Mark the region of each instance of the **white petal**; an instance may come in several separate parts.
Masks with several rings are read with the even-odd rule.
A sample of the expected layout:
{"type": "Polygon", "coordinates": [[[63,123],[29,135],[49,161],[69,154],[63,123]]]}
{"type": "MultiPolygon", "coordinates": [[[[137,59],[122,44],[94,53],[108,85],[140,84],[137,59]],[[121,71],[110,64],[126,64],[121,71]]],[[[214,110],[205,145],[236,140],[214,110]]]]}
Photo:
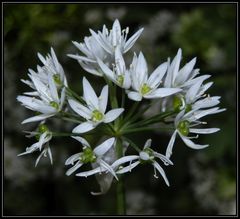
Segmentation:
{"type": "Polygon", "coordinates": [[[130,155],[128,156],[127,156],[120,158],[117,160],[111,165],[113,169],[114,169],[120,165],[124,163],[129,162],[140,158],[139,157],[138,155],[130,155]]]}
{"type": "Polygon", "coordinates": [[[128,98],[135,101],[141,101],[142,100],[142,96],[137,92],[134,92],[132,91],[128,93],[128,98]]]}
{"type": "Polygon", "coordinates": [[[30,122],[34,122],[43,120],[50,117],[54,116],[56,114],[42,114],[37,116],[31,117],[29,118],[24,120],[23,122],[22,120],[22,124],[29,123],[30,122]]]}
{"type": "Polygon", "coordinates": [[[148,99],[160,98],[164,97],[169,96],[176,93],[181,91],[181,89],[177,88],[159,88],[157,89],[152,91],[152,92],[145,95],[143,96],[148,99]]]}
{"type": "Polygon", "coordinates": [[[119,40],[121,37],[121,27],[119,21],[116,19],[113,24],[112,31],[112,44],[115,48],[118,44],[119,42],[119,40]]]}
{"type": "Polygon", "coordinates": [[[142,28],[139,30],[132,36],[128,39],[124,46],[124,53],[126,53],[134,44],[141,34],[144,29],[145,28],[142,28]]]}
{"type": "Polygon", "coordinates": [[[106,86],[108,85],[104,86],[100,95],[99,100],[99,108],[102,113],[105,113],[107,105],[108,99],[108,86],[106,86]]]}
{"type": "Polygon", "coordinates": [[[115,172],[118,174],[122,174],[127,172],[131,172],[131,170],[137,166],[140,162],[141,161],[135,161],[137,162],[132,163],[128,166],[124,167],[117,171],[115,172]]]}
{"type": "Polygon", "coordinates": [[[165,165],[170,165],[168,164],[173,165],[172,161],[170,159],[163,155],[159,153],[155,152],[154,151],[154,156],[160,159],[164,162],[165,165]]]}
{"type": "Polygon", "coordinates": [[[187,92],[185,96],[187,103],[192,103],[195,99],[197,95],[200,90],[201,84],[202,86],[202,82],[201,80],[199,81],[192,86],[190,88],[187,92]]]}
{"type": "Polygon", "coordinates": [[[116,108],[118,109],[114,109],[109,111],[105,114],[104,123],[108,123],[114,121],[118,116],[119,118],[120,114],[124,111],[124,108],[116,108]]]}
{"type": "Polygon", "coordinates": [[[125,73],[124,77],[123,86],[121,86],[125,89],[129,89],[131,86],[131,80],[130,75],[128,70],[126,70],[125,73]]]}
{"type": "Polygon", "coordinates": [[[174,83],[175,81],[176,76],[177,78],[177,74],[179,70],[181,59],[182,55],[182,51],[183,50],[179,49],[177,54],[173,61],[174,64],[173,69],[173,77],[172,79],[174,83]]]}
{"type": "Polygon", "coordinates": [[[95,128],[95,125],[93,123],[89,122],[85,122],[83,123],[82,123],[76,127],[71,131],[74,133],[84,133],[89,131],[95,128]]]}
{"type": "Polygon", "coordinates": [[[141,51],[138,57],[136,68],[137,79],[139,84],[141,85],[146,82],[148,76],[148,72],[147,65],[145,58],[142,53],[141,51]]]}
{"type": "Polygon", "coordinates": [[[165,181],[165,182],[169,187],[169,182],[164,171],[160,165],[155,161],[154,160],[153,165],[159,172],[162,176],[165,181]]]}
{"type": "Polygon", "coordinates": [[[74,100],[70,99],[69,101],[68,99],[69,104],[73,110],[81,116],[86,119],[90,119],[92,115],[92,111],[90,110],[89,109],[78,102],[74,100]]]}
{"type": "Polygon", "coordinates": [[[51,96],[56,103],[59,103],[59,99],[56,85],[53,79],[53,76],[50,74],[48,74],[48,82],[51,94],[51,96]]]}
{"type": "MultiPolygon", "coordinates": [[[[172,153],[172,151],[176,137],[177,131],[174,131],[173,135],[172,135],[167,147],[166,152],[166,157],[169,158],[171,157],[172,153]]],[[[165,164],[166,166],[166,163],[165,164]]]]}
{"type": "Polygon", "coordinates": [[[144,147],[144,149],[150,147],[151,147],[152,139],[148,139],[145,144],[144,147]]]}
{"type": "Polygon", "coordinates": [[[111,138],[103,142],[103,143],[98,146],[93,150],[96,155],[99,156],[103,156],[113,145],[115,141],[115,140],[114,136],[113,138],[111,138]]]}
{"type": "Polygon", "coordinates": [[[51,149],[49,146],[47,150],[50,161],[51,165],[53,164],[53,159],[51,149]]]}
{"type": "Polygon", "coordinates": [[[106,169],[106,171],[107,169],[109,173],[110,172],[118,181],[118,178],[115,172],[111,166],[103,160],[101,159],[100,158],[98,162],[99,164],[99,165],[106,169]]]}
{"type": "Polygon", "coordinates": [[[60,103],[60,107],[59,105],[60,111],[62,109],[65,99],[66,92],[64,91],[66,90],[65,87],[64,87],[61,92],[60,103]]]}
{"type": "MultiPolygon", "coordinates": [[[[95,174],[102,172],[102,168],[98,167],[94,169],[93,170],[81,172],[77,174],[76,175],[76,176],[83,177],[87,177],[92,175],[95,174]]],[[[105,168],[104,171],[106,170],[105,168]]]]}
{"type": "Polygon", "coordinates": [[[158,66],[150,76],[148,80],[148,85],[152,88],[156,87],[158,84],[159,86],[159,84],[166,72],[168,65],[168,63],[166,62],[158,66]]]}
{"type": "Polygon", "coordinates": [[[101,74],[100,69],[98,70],[96,70],[96,67],[95,67],[91,64],[92,65],[86,64],[83,62],[79,60],[78,61],[78,62],[84,70],[96,76],[102,77],[102,72],[101,74]]]}
{"type": "Polygon", "coordinates": [[[90,84],[86,78],[84,76],[83,81],[83,86],[84,98],[88,105],[90,105],[96,109],[98,109],[98,99],[95,92],[90,84]]]}
{"type": "Polygon", "coordinates": [[[80,61],[91,62],[88,64],[92,63],[96,63],[96,61],[92,59],[88,58],[84,56],[76,55],[68,54],[67,56],[69,57],[77,60],[80,61]]]}
{"type": "Polygon", "coordinates": [[[84,147],[90,147],[90,145],[87,141],[87,140],[81,137],[77,136],[70,136],[80,142],[84,147]]]}
{"type": "Polygon", "coordinates": [[[175,81],[175,84],[181,84],[187,80],[193,69],[196,62],[196,58],[194,58],[189,62],[179,71],[175,81]]]}
{"type": "Polygon", "coordinates": [[[75,161],[76,162],[78,159],[79,161],[80,155],[83,153],[77,153],[71,156],[65,161],[65,165],[71,165],[69,164],[73,165],[75,161]]]}
{"type": "Polygon", "coordinates": [[[74,166],[67,170],[66,175],[69,176],[70,175],[83,165],[83,163],[77,162],[74,166]]]}
{"type": "Polygon", "coordinates": [[[195,129],[191,128],[190,127],[189,132],[193,133],[202,134],[209,134],[214,133],[220,130],[219,128],[213,128],[199,129],[195,129]]]}
{"type": "Polygon", "coordinates": [[[196,144],[193,142],[188,138],[184,136],[179,133],[180,136],[184,142],[187,146],[193,149],[202,149],[207,147],[210,145],[202,145],[196,144]]]}
{"type": "Polygon", "coordinates": [[[110,80],[115,81],[115,75],[111,69],[105,64],[103,63],[101,59],[97,58],[97,60],[98,64],[103,72],[110,80]]]}

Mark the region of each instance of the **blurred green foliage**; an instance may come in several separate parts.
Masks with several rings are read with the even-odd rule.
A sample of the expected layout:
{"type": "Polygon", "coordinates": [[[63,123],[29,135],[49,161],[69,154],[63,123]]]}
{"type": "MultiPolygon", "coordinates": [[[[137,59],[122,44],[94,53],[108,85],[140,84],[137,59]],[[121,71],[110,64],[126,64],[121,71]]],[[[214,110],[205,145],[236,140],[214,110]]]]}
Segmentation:
{"type": "MultiPolygon", "coordinates": [[[[27,89],[19,80],[27,77],[27,71],[29,67],[35,70],[38,63],[37,52],[45,55],[53,46],[64,68],[69,82],[76,92],[81,92],[81,79],[84,75],[95,81],[98,86],[102,86],[94,76],[84,73],[79,64],[65,55],[77,52],[70,41],[74,40],[82,42],[84,37],[89,35],[89,28],[96,30],[101,28],[104,23],[110,28],[114,19],[119,17],[122,27],[130,26],[130,34],[142,26],[146,29],[136,46],[136,50],[141,49],[146,56],[151,68],[157,65],[168,57],[174,57],[179,47],[183,49],[183,64],[196,56],[198,59],[196,67],[201,69],[202,74],[211,74],[214,85],[210,90],[211,95],[217,95],[222,96],[221,107],[227,108],[226,112],[215,115],[207,121],[211,127],[220,127],[221,131],[212,135],[201,137],[199,141],[210,143],[210,147],[201,151],[195,151],[188,148],[178,139],[175,146],[174,161],[174,166],[165,169],[171,185],[168,189],[161,179],[154,180],[151,168],[143,167],[126,176],[126,187],[129,214],[186,215],[198,215],[235,214],[228,204],[235,200],[236,192],[236,69],[236,4],[113,4],[80,4],[4,4],[4,55],[5,61],[4,82],[6,93],[10,86],[17,86],[10,97],[5,98],[4,102],[12,100],[16,107],[5,107],[4,112],[11,119],[13,114],[20,111],[21,106],[15,103],[16,96],[27,89]],[[209,171],[213,173],[212,187],[204,192],[195,191],[197,187],[202,188],[206,179],[205,174],[209,171]],[[144,195],[142,200],[133,200],[138,203],[139,207],[131,211],[133,191],[141,191],[144,195]],[[154,202],[150,207],[146,205],[148,196],[152,197],[154,202]],[[210,199],[206,207],[203,203],[203,196],[210,199]],[[197,169],[194,174],[190,171],[192,167],[192,160],[197,169]],[[168,23],[164,23],[164,19],[169,19],[168,23]],[[10,82],[6,82],[8,78],[12,78],[10,82]]],[[[55,163],[52,168],[47,162],[36,168],[28,167],[29,174],[34,174],[35,178],[22,184],[14,183],[15,178],[5,177],[4,192],[4,210],[6,215],[54,215],[115,214],[115,189],[114,184],[107,195],[99,197],[91,196],[90,191],[97,190],[98,186],[94,178],[83,179],[65,176],[64,159],[76,151],[79,145],[71,140],[54,140],[52,144],[54,148],[55,163]],[[56,174],[56,167],[60,170],[60,174],[56,174]]],[[[31,144],[30,140],[25,139],[22,132],[14,130],[9,124],[20,123],[23,119],[20,114],[17,120],[5,123],[5,139],[11,139],[12,144],[8,147],[17,148],[18,152],[25,150],[26,145],[31,144]]],[[[166,133],[151,133],[147,132],[139,136],[132,135],[131,138],[141,145],[150,135],[161,148],[163,153],[170,136],[166,133]]],[[[29,165],[33,165],[35,156],[24,158],[13,157],[12,163],[16,159],[26,159],[29,165]]],[[[12,169],[5,165],[5,175],[12,169]]]]}

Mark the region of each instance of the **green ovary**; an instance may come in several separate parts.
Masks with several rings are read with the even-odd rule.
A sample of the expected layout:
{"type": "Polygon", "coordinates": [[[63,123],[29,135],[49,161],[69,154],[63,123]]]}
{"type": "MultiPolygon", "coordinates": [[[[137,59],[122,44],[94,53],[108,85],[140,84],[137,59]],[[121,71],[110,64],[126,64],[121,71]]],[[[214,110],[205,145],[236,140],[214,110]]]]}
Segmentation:
{"type": "Polygon", "coordinates": [[[144,95],[148,93],[152,90],[146,83],[144,83],[141,88],[141,94],[144,95]]]}
{"type": "Polygon", "coordinates": [[[121,75],[120,74],[117,78],[117,82],[122,86],[124,81],[124,77],[121,75]]]}
{"type": "Polygon", "coordinates": [[[173,105],[174,111],[179,112],[181,109],[182,105],[182,101],[180,97],[176,96],[174,96],[173,101],[173,105]]]}
{"type": "Polygon", "coordinates": [[[60,86],[62,85],[62,80],[61,82],[60,75],[58,74],[54,74],[53,77],[55,83],[60,86]]]}
{"type": "Polygon", "coordinates": [[[51,101],[50,104],[51,106],[57,109],[59,108],[58,102],[57,104],[55,101],[51,101]]]}
{"type": "Polygon", "coordinates": [[[92,120],[95,122],[101,121],[102,120],[104,116],[100,111],[96,110],[94,110],[92,114],[92,120]]]}
{"type": "Polygon", "coordinates": [[[91,162],[89,163],[95,162],[97,158],[96,157],[91,148],[89,147],[87,147],[83,149],[83,154],[80,155],[80,161],[83,163],[87,163],[91,162]]]}
{"type": "Polygon", "coordinates": [[[189,126],[190,122],[186,120],[183,120],[185,121],[181,121],[178,125],[177,128],[182,135],[187,136],[188,136],[189,132],[189,126]]]}
{"type": "Polygon", "coordinates": [[[144,164],[148,163],[152,163],[154,161],[154,157],[153,150],[150,148],[148,147],[144,149],[143,152],[147,153],[149,156],[149,160],[146,160],[140,159],[140,163],[144,164]]]}

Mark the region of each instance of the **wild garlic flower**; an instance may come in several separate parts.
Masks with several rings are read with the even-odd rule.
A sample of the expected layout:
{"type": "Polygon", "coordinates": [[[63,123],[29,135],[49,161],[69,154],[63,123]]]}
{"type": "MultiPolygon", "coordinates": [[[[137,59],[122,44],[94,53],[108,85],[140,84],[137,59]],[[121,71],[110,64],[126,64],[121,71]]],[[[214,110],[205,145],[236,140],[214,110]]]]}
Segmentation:
{"type": "Polygon", "coordinates": [[[111,166],[114,170],[115,168],[117,174],[122,174],[127,172],[131,172],[131,170],[140,164],[151,164],[154,168],[154,178],[158,178],[156,171],[157,170],[162,176],[165,181],[165,182],[169,187],[169,182],[164,171],[157,161],[154,159],[156,158],[160,159],[162,161],[166,164],[170,164],[173,165],[173,164],[168,158],[161,154],[157,152],[156,152],[150,148],[151,146],[152,140],[148,139],[145,144],[143,150],[138,154],[140,155],[133,155],[125,156],[115,161],[111,166]],[[127,166],[123,167],[122,165],[129,162],[131,163],[127,166]]]}
{"type": "Polygon", "coordinates": [[[76,176],[82,176],[87,177],[91,175],[100,173],[106,170],[112,174],[116,179],[118,179],[114,171],[110,165],[101,158],[113,147],[116,138],[112,138],[108,139],[93,149],[91,147],[87,141],[84,139],[85,138],[72,136],[72,137],[80,142],[83,146],[83,152],[77,153],[71,156],[66,160],[65,165],[75,165],[69,169],[65,174],[69,176],[83,165],[88,163],[93,164],[97,164],[98,168],[95,168],[94,171],[82,172],[76,174],[76,176]]]}
{"type": "Polygon", "coordinates": [[[40,160],[43,156],[46,157],[47,157],[48,154],[51,164],[53,163],[53,162],[51,150],[49,144],[50,139],[51,141],[52,136],[51,131],[50,133],[46,125],[42,124],[40,124],[38,130],[41,134],[36,135],[32,133],[31,132],[31,136],[33,136],[35,135],[38,140],[39,138],[39,141],[26,148],[26,152],[24,152],[20,154],[17,155],[19,156],[26,155],[34,152],[39,150],[41,152],[37,159],[36,158],[35,167],[36,167],[40,160]],[[42,149],[43,147],[43,151],[42,149]]]}
{"type": "Polygon", "coordinates": [[[99,97],[98,97],[90,84],[86,78],[84,76],[83,81],[83,98],[88,106],[85,106],[78,102],[72,99],[68,100],[69,104],[74,111],[82,117],[86,119],[87,121],[82,123],[76,127],[71,131],[74,133],[84,133],[89,131],[93,129],[98,125],[103,122],[104,123],[109,123],[113,121],[120,116],[120,115],[124,110],[124,108],[119,108],[113,109],[105,113],[106,111],[108,100],[108,87],[106,84],[103,88],[99,97]]]}
{"type": "Polygon", "coordinates": [[[115,50],[119,45],[121,53],[126,53],[134,44],[141,34],[143,30],[143,27],[139,30],[132,36],[127,40],[127,37],[129,30],[128,26],[126,29],[121,30],[120,22],[116,19],[114,22],[111,30],[108,30],[104,24],[102,32],[100,31],[97,33],[90,29],[90,31],[92,35],[102,48],[111,55],[114,56],[115,52],[115,50]]]}
{"type": "Polygon", "coordinates": [[[128,97],[133,100],[136,101],[141,101],[143,97],[144,98],[149,99],[160,98],[164,97],[169,96],[178,92],[182,90],[178,88],[158,88],[161,83],[162,83],[162,79],[165,74],[167,70],[167,62],[164,63],[158,66],[149,77],[148,74],[148,69],[146,61],[141,51],[138,57],[137,57],[135,53],[133,59],[131,66],[130,64],[130,73],[132,80],[132,87],[134,91],[128,91],[128,97]]]}
{"type": "Polygon", "coordinates": [[[209,108],[215,106],[220,103],[219,99],[221,98],[220,96],[216,96],[210,97],[210,95],[205,94],[208,88],[212,86],[213,82],[209,82],[205,84],[202,84],[204,80],[199,80],[189,88],[185,93],[185,94],[180,93],[174,96],[173,101],[173,106],[175,110],[180,112],[181,110],[185,109],[186,113],[192,110],[192,109],[196,110],[197,109],[209,108]]]}
{"type": "Polygon", "coordinates": [[[84,56],[69,54],[67,55],[70,57],[77,60],[83,69],[88,72],[94,75],[98,76],[102,76],[102,73],[97,62],[97,58],[101,59],[102,61],[108,65],[112,62],[112,57],[101,47],[93,36],[89,36],[84,38],[84,43],[79,43],[73,40],[73,44],[86,56],[84,56]]]}
{"type": "Polygon", "coordinates": [[[48,84],[43,83],[40,78],[35,75],[31,75],[31,79],[33,84],[36,89],[37,94],[33,97],[20,95],[17,98],[18,101],[22,103],[25,107],[29,109],[37,112],[41,114],[40,115],[34,116],[27,119],[22,122],[22,124],[26,123],[39,121],[44,120],[55,115],[61,111],[65,100],[65,88],[62,89],[59,97],[58,90],[58,86],[54,79],[53,75],[49,74],[47,75],[48,79],[48,84]]]}
{"type": "Polygon", "coordinates": [[[164,87],[169,88],[183,88],[181,89],[187,88],[195,83],[200,80],[204,80],[210,77],[210,75],[204,75],[197,77],[196,77],[199,73],[199,69],[194,69],[194,67],[196,63],[196,58],[194,58],[180,69],[180,64],[182,56],[182,51],[183,50],[179,49],[176,56],[174,58],[172,62],[170,64],[170,58],[168,61],[168,68],[165,80],[164,81],[164,87]]]}
{"type": "MultiPolygon", "coordinates": [[[[43,65],[41,68],[38,64],[37,68],[37,72],[36,72],[31,69],[29,69],[29,74],[28,74],[30,78],[34,77],[37,78],[43,83],[47,85],[48,85],[48,75],[51,75],[53,78],[58,88],[62,88],[63,84],[65,86],[67,86],[67,82],[64,70],[63,69],[61,64],[60,64],[54,51],[52,47],[51,49],[51,54],[48,54],[45,59],[39,52],[38,55],[38,56],[40,60],[43,64],[43,65]]],[[[33,82],[28,80],[24,80],[22,79],[21,81],[26,84],[28,85],[35,90],[36,90],[36,88],[33,82]]],[[[34,95],[34,93],[37,94],[37,92],[33,92],[31,93],[25,93],[27,94],[34,95]]]]}
{"type": "Polygon", "coordinates": [[[102,60],[98,58],[97,60],[100,67],[102,71],[107,77],[108,78],[120,87],[124,88],[125,89],[129,89],[131,85],[131,80],[129,72],[126,68],[124,60],[119,46],[118,45],[115,51],[115,62],[113,65],[113,70],[110,69],[102,60]]]}
{"type": "Polygon", "coordinates": [[[204,145],[196,144],[191,140],[189,139],[198,138],[198,135],[193,137],[189,136],[190,133],[199,134],[209,134],[214,133],[220,130],[219,128],[193,128],[196,126],[202,124],[206,124],[206,122],[203,122],[199,120],[203,117],[212,114],[220,113],[226,109],[219,109],[219,107],[215,107],[209,109],[201,110],[197,108],[193,110],[192,110],[185,114],[185,110],[181,111],[176,117],[174,122],[175,130],[172,135],[166,150],[166,157],[170,158],[172,154],[172,151],[175,140],[177,135],[181,136],[180,137],[187,146],[193,149],[202,149],[207,147],[210,145],[206,144],[204,145]]]}

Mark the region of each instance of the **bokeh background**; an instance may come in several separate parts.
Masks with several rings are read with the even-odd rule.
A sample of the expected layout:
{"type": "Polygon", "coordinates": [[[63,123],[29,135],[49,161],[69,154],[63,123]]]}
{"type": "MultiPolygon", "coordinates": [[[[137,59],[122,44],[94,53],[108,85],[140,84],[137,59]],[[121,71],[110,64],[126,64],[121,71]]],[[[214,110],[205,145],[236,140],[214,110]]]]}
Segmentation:
{"type": "MultiPolygon", "coordinates": [[[[36,128],[36,124],[21,125],[21,121],[30,116],[29,112],[16,101],[16,96],[30,89],[19,80],[22,78],[26,79],[28,68],[36,69],[36,65],[40,63],[37,57],[37,51],[46,56],[52,46],[65,70],[69,83],[76,92],[80,92],[82,77],[87,76],[91,82],[102,85],[97,78],[85,73],[77,62],[67,57],[66,54],[78,52],[70,41],[82,42],[84,37],[89,35],[89,28],[96,30],[101,29],[104,23],[110,30],[114,19],[118,18],[123,28],[130,26],[130,35],[141,27],[145,28],[143,33],[129,54],[143,50],[150,67],[154,68],[168,57],[174,57],[178,48],[182,48],[183,52],[182,65],[196,56],[197,60],[196,67],[201,69],[201,74],[212,74],[210,81],[214,81],[214,85],[209,89],[210,94],[222,96],[220,107],[228,108],[225,112],[211,116],[207,120],[210,127],[218,127],[222,130],[212,135],[201,136],[198,140],[203,143],[209,143],[210,147],[200,151],[193,150],[187,147],[178,139],[176,143],[173,156],[174,166],[164,168],[171,184],[168,188],[162,179],[155,180],[152,169],[148,167],[138,168],[125,178],[126,188],[127,214],[133,215],[236,215],[236,8],[237,4],[136,4],[7,4],[3,4],[4,14],[4,215],[114,215],[116,202],[116,187],[114,182],[108,193],[102,196],[92,196],[89,191],[97,191],[99,187],[94,177],[89,178],[65,177],[66,168],[64,164],[65,160],[70,155],[79,151],[80,145],[71,138],[59,138],[51,141],[55,165],[51,166],[48,159],[43,159],[35,169],[34,165],[37,154],[21,157],[16,156],[35,141],[25,138],[22,130],[32,130],[36,128]]],[[[140,135],[130,136],[136,143],[141,145],[147,138],[152,137],[154,142],[161,147],[160,151],[163,153],[170,138],[169,133],[156,132],[152,133],[146,132],[140,135]]],[[[52,129],[71,130],[73,124],[68,124],[57,121],[51,125],[52,129]]]]}

